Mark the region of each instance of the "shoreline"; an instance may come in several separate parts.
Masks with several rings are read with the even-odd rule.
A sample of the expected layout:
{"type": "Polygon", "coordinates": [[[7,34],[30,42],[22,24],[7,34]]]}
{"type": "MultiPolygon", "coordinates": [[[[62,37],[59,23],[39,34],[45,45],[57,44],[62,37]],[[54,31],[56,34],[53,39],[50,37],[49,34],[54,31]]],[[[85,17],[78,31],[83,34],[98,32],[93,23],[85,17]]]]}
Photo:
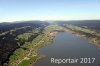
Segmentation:
{"type": "MultiPolygon", "coordinates": [[[[76,36],[78,36],[78,37],[86,39],[88,41],[89,41],[90,44],[90,42],[89,39],[87,38],[83,35],[83,36],[74,31],[68,30],[64,32],[69,32],[76,36]]],[[[37,59],[37,60],[34,64],[33,62],[33,66],[34,66],[35,63],[39,60],[45,57],[46,56],[43,57],[39,59],[37,59]]],[[[60,32],[55,33],[53,34],[53,38],[54,40],[54,36],[60,32]]],[[[92,44],[94,44],[93,42],[92,44]]],[[[48,44],[47,43],[47,45],[48,45],[48,44]]],[[[95,45],[96,45],[96,44],[95,43],[95,45]]]]}
{"type": "Polygon", "coordinates": [[[95,39],[91,37],[89,38],[86,37],[87,35],[75,32],[75,31],[68,29],[66,30],[69,31],[76,36],[78,36],[78,37],[86,39],[88,42],[97,46],[100,47],[100,45],[95,41],[92,40],[95,39]]]}
{"type": "MultiPolygon", "coordinates": [[[[80,32],[80,34],[72,30],[66,29],[65,32],[70,32],[74,35],[79,37],[82,38],[86,39],[89,43],[94,44],[95,44],[95,45],[100,47],[100,46],[92,42],[90,42],[92,41],[88,39],[85,34],[81,34],[80,32]]],[[[55,35],[59,33],[60,32],[55,31],[57,32],[51,32],[50,36],[54,38],[51,39],[54,39],[55,35]]],[[[33,66],[34,66],[34,65],[37,61],[41,59],[42,58],[38,59],[37,60],[34,64],[33,62],[33,66]]],[[[47,43],[47,45],[48,45],[48,44],[47,43]]],[[[44,57],[45,57],[45,56],[44,55],[44,57]]]]}
{"type": "Polygon", "coordinates": [[[30,66],[34,66],[35,63],[39,60],[45,57],[44,55],[39,55],[41,56],[37,58],[36,61],[31,64],[30,65],[30,66]]]}
{"type": "MultiPolygon", "coordinates": [[[[59,33],[57,32],[50,32],[49,37],[50,35],[50,42],[47,42],[49,43],[44,45],[46,46],[47,45],[51,43],[56,35],[59,33]]],[[[45,57],[45,55],[38,53],[40,56],[40,57],[36,59],[37,60],[30,65],[30,66],[34,66],[35,63],[39,60],[45,57]]],[[[38,48],[36,51],[38,52],[38,48]]],[[[44,46],[43,45],[43,47],[44,47],[44,46]]],[[[39,49],[40,49],[40,48],[39,47],[39,49]]]]}

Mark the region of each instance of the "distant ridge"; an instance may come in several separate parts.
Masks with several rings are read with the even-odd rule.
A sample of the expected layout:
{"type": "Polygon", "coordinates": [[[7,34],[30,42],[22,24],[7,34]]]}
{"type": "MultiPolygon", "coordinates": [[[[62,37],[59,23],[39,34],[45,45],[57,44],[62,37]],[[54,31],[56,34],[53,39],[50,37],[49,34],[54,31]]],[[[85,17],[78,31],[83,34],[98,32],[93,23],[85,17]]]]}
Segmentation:
{"type": "Polygon", "coordinates": [[[87,26],[92,27],[98,29],[100,29],[100,20],[74,20],[76,21],[72,20],[74,21],[56,21],[56,23],[61,25],[64,24],[70,24],[80,26],[87,26]]]}

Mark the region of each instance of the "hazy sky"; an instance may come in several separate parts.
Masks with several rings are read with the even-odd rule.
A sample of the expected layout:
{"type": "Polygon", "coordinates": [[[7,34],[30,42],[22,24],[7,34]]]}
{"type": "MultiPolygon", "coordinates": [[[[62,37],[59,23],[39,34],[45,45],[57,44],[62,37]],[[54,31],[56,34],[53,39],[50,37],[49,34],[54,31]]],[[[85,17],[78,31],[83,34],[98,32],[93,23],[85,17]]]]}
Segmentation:
{"type": "Polygon", "coordinates": [[[27,20],[78,20],[93,19],[100,19],[100,0],[0,0],[0,22],[8,21],[12,21],[27,20]]]}

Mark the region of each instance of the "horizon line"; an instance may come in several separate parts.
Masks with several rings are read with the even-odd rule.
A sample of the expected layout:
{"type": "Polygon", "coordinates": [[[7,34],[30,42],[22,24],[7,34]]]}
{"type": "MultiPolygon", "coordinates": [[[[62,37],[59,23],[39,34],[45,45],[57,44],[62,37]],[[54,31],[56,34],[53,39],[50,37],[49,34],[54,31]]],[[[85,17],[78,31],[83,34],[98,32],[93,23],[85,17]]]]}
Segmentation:
{"type": "Polygon", "coordinates": [[[5,22],[9,23],[12,23],[21,22],[34,21],[80,21],[93,20],[100,20],[100,19],[79,19],[75,20],[20,20],[16,21],[18,20],[14,21],[6,21],[0,22],[1,23],[7,23],[5,22]]]}

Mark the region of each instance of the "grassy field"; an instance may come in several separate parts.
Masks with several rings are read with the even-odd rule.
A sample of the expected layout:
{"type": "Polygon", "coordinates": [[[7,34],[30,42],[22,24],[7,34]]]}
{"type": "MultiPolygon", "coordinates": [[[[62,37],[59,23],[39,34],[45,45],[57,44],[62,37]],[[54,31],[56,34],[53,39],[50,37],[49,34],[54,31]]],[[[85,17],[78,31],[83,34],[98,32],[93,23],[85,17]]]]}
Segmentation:
{"type": "Polygon", "coordinates": [[[18,66],[30,66],[30,61],[29,60],[25,60],[21,62],[18,66]]]}

